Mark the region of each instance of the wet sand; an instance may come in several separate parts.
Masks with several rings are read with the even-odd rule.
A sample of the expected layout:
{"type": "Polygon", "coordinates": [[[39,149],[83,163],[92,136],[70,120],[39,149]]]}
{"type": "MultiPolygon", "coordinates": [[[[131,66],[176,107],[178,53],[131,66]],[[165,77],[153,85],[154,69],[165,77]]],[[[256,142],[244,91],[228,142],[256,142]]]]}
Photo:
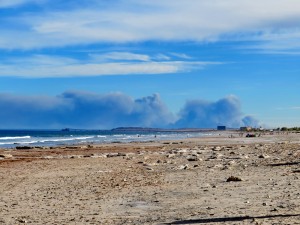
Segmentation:
{"type": "Polygon", "coordinates": [[[235,138],[228,138],[229,132],[223,132],[210,137],[171,141],[123,144],[119,143],[85,146],[72,146],[49,149],[10,150],[6,149],[0,150],[0,224],[300,224],[300,134],[284,134],[268,135],[252,138],[240,137],[234,133],[235,138]]]}

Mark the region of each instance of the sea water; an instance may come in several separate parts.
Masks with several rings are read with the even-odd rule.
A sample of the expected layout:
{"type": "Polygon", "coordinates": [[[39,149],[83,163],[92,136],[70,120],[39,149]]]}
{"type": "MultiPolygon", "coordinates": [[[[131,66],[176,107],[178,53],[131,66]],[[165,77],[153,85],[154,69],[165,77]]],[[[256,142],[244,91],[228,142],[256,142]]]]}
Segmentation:
{"type": "Polygon", "coordinates": [[[113,143],[122,142],[126,143],[131,142],[145,142],[163,140],[175,140],[187,138],[206,136],[211,134],[207,132],[137,132],[123,132],[108,130],[72,130],[68,131],[58,130],[0,130],[0,148],[13,148],[19,146],[38,146],[42,147],[51,146],[78,145],[76,144],[90,144],[113,143]]]}

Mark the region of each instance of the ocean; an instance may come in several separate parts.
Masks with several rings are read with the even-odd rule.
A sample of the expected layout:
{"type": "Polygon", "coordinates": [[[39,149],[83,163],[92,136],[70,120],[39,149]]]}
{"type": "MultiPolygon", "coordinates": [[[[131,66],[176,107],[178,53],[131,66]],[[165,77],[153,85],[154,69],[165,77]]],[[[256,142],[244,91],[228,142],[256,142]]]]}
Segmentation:
{"type": "Polygon", "coordinates": [[[0,130],[0,148],[14,148],[18,146],[32,146],[47,147],[83,144],[91,144],[112,143],[125,142],[123,143],[134,142],[142,142],[162,140],[174,140],[211,135],[211,133],[207,132],[177,132],[149,131],[126,131],[104,130],[0,130]]]}

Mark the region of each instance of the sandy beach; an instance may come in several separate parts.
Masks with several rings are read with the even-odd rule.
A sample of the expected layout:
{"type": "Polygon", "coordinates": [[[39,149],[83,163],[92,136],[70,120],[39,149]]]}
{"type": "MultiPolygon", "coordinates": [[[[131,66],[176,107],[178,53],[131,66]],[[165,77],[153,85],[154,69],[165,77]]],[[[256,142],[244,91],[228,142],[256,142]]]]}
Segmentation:
{"type": "Polygon", "coordinates": [[[0,224],[156,224],[300,224],[300,133],[266,135],[252,138],[240,137],[234,133],[234,138],[228,138],[228,131],[209,137],[171,141],[139,143],[115,143],[98,145],[24,149],[24,150],[0,149],[0,224]]]}

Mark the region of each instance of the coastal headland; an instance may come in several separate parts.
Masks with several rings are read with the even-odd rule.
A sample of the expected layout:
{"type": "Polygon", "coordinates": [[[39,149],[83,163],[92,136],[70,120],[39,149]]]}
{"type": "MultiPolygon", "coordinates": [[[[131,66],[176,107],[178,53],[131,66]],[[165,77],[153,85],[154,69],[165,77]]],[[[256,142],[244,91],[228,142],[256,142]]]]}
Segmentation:
{"type": "Polygon", "coordinates": [[[112,143],[54,147],[43,147],[24,149],[0,149],[0,224],[168,224],[300,224],[300,133],[282,133],[266,134],[254,137],[242,137],[234,130],[224,132],[215,132],[214,135],[180,140],[122,143],[112,143]]]}

